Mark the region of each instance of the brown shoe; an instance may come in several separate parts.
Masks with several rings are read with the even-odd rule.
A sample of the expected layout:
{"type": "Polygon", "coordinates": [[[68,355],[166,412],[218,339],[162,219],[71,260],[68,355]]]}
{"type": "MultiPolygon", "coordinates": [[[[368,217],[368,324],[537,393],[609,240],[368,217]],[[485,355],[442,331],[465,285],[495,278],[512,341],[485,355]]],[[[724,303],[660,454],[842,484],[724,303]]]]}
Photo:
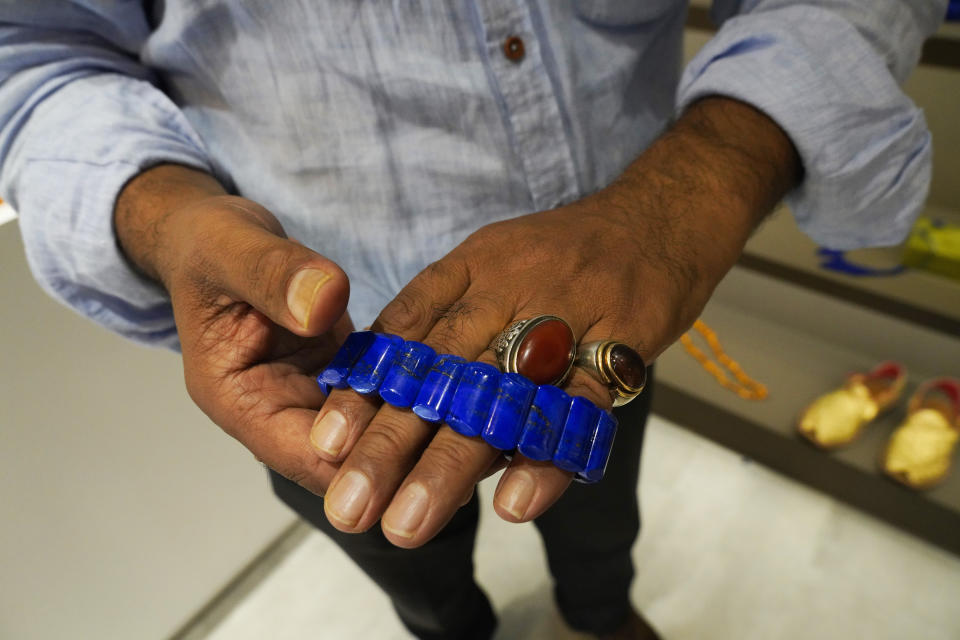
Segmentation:
{"type": "Polygon", "coordinates": [[[624,623],[616,630],[608,634],[603,634],[598,636],[599,640],[660,640],[660,637],[651,625],[635,610],[631,609],[630,613],[624,623]]]}

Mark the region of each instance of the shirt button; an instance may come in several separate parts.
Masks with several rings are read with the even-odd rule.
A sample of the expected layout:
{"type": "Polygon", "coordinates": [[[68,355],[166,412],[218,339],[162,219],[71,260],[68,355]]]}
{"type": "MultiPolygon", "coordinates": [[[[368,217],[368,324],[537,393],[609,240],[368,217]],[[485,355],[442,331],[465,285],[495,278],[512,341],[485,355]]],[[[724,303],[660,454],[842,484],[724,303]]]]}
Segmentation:
{"type": "Polygon", "coordinates": [[[505,57],[513,62],[518,63],[523,60],[525,53],[525,48],[523,40],[517,36],[511,36],[504,41],[503,48],[505,57]]]}

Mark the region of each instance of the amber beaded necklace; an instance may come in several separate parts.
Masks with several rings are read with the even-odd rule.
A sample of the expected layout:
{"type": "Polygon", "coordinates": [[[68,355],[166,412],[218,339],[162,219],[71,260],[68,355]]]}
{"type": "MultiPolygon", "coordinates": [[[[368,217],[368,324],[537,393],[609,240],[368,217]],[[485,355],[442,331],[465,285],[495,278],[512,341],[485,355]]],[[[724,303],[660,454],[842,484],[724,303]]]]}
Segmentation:
{"type": "Polygon", "coordinates": [[[748,376],[743,370],[738,363],[726,355],[714,331],[709,328],[703,321],[697,319],[692,328],[701,335],[711,350],[717,362],[712,361],[703,351],[694,344],[689,332],[685,333],[680,340],[687,352],[697,360],[702,367],[714,377],[721,386],[734,392],[743,399],[752,400],[761,400],[767,397],[768,393],[766,386],[748,376]],[[731,380],[726,371],[722,370],[721,365],[736,379],[731,380]]]}

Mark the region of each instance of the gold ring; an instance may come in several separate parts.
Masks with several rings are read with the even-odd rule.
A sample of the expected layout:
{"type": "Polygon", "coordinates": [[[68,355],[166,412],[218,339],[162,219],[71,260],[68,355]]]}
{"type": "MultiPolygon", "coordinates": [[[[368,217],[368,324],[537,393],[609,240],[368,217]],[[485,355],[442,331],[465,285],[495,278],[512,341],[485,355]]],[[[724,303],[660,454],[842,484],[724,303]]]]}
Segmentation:
{"type": "Polygon", "coordinates": [[[583,369],[598,381],[608,386],[615,407],[625,405],[641,394],[646,384],[646,365],[640,355],[626,344],[612,340],[605,340],[580,345],[574,364],[583,369]]]}

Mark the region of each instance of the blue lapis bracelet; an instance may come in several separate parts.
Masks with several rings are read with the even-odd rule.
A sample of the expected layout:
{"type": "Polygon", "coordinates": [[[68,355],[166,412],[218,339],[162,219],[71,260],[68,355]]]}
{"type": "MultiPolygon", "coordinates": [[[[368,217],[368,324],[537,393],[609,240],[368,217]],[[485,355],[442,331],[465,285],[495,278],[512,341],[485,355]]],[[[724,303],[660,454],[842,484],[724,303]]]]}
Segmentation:
{"type": "Polygon", "coordinates": [[[508,452],[516,451],[533,460],[553,462],[557,467],[574,473],[577,480],[592,483],[602,479],[611,452],[617,425],[616,417],[582,397],[572,397],[554,385],[537,385],[522,375],[502,372],[496,367],[482,362],[467,362],[459,356],[437,353],[429,346],[388,334],[362,331],[352,333],[317,379],[322,390],[350,388],[366,396],[377,392],[387,404],[410,409],[423,420],[434,423],[444,422],[461,435],[481,438],[495,448],[508,452]]]}

